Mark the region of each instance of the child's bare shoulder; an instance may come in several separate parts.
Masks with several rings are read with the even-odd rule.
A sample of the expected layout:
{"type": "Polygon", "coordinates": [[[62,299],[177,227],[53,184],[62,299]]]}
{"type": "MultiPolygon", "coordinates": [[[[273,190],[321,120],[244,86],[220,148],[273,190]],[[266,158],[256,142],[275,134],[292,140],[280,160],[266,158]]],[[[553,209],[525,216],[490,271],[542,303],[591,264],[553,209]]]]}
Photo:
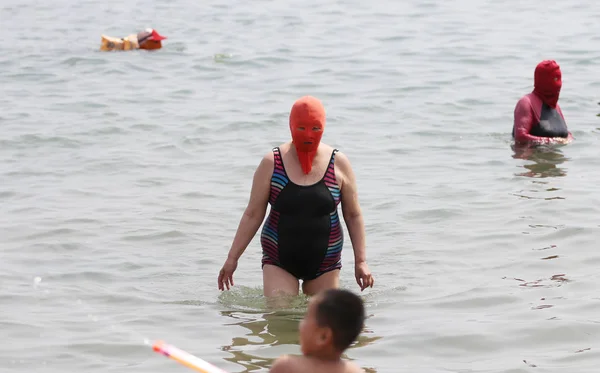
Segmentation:
{"type": "Polygon", "coordinates": [[[290,355],[283,355],[275,360],[269,371],[271,373],[291,373],[300,372],[301,362],[299,361],[303,358],[299,357],[290,355]]]}
{"type": "Polygon", "coordinates": [[[366,373],[365,370],[364,370],[356,364],[352,362],[346,360],[345,365],[344,373],[366,373]]]}
{"type": "Polygon", "coordinates": [[[353,373],[365,373],[364,370],[354,363],[348,361],[335,363],[327,362],[326,363],[302,356],[283,355],[275,360],[269,371],[271,373],[304,373],[308,371],[313,372],[320,372],[353,373]]]}

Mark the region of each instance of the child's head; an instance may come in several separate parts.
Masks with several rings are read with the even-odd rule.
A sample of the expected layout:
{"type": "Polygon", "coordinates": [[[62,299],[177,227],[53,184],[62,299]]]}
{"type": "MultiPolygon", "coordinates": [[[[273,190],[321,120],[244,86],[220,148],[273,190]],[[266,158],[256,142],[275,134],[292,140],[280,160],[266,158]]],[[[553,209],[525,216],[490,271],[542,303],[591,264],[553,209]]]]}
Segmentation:
{"type": "Polygon", "coordinates": [[[311,299],[306,314],[299,327],[301,348],[304,355],[327,355],[335,353],[341,353],[345,350],[356,340],[364,325],[365,313],[363,302],[361,298],[350,291],[338,289],[329,289],[318,294],[311,299]]]}

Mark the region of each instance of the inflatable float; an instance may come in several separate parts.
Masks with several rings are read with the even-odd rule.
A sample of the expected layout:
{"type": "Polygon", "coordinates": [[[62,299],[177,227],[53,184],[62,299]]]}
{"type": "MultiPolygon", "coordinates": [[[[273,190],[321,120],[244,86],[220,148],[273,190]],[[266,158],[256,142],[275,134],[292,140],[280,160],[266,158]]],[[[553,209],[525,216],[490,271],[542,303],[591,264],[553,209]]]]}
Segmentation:
{"type": "Polygon", "coordinates": [[[148,50],[154,50],[162,48],[162,40],[168,39],[160,34],[155,30],[150,28],[136,34],[132,34],[123,38],[119,38],[101,35],[101,44],[100,51],[124,51],[141,49],[148,50]]]}
{"type": "Polygon", "coordinates": [[[163,341],[158,340],[152,346],[154,351],[174,360],[187,367],[201,373],[227,373],[227,372],[203,360],[180,349],[172,345],[167,344],[163,341]]]}

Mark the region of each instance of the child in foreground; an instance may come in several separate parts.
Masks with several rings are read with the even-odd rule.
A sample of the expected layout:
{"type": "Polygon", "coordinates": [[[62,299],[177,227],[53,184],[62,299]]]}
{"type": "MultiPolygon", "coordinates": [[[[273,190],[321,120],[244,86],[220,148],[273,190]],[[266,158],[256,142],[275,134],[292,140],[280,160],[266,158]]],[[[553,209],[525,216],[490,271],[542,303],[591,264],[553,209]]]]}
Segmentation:
{"type": "Polygon", "coordinates": [[[356,339],[362,330],[365,318],[365,312],[362,299],[350,291],[338,289],[330,289],[319,293],[311,298],[304,318],[299,324],[300,344],[303,356],[284,355],[276,359],[270,370],[271,373],[365,373],[362,369],[355,364],[341,359],[342,354],[356,339]]]}

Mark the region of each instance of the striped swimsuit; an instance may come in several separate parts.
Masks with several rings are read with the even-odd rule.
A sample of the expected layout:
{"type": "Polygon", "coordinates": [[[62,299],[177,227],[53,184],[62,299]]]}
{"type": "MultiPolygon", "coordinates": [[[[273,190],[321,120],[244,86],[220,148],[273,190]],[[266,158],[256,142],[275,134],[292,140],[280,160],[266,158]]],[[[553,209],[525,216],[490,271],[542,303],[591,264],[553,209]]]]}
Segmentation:
{"type": "Polygon", "coordinates": [[[286,173],[279,148],[273,148],[274,163],[269,202],[271,206],[270,212],[261,232],[261,244],[263,252],[262,265],[269,264],[281,267],[299,279],[310,280],[332,270],[341,268],[341,253],[344,239],[337,208],[341,198],[341,193],[335,177],[334,162],[337,149],[333,150],[327,170],[323,178],[313,185],[302,186],[291,182],[286,173]]]}

